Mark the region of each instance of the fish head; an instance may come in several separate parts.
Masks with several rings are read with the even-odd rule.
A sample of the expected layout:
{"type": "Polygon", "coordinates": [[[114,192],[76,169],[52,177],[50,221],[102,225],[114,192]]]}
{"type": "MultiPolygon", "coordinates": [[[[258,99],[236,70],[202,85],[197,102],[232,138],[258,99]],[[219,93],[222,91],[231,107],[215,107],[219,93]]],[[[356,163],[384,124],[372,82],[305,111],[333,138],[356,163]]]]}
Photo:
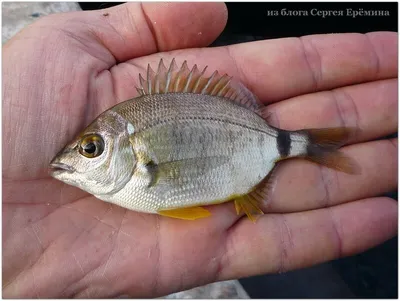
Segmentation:
{"type": "Polygon", "coordinates": [[[136,161],[133,149],[130,141],[130,137],[133,133],[134,126],[118,114],[112,111],[107,111],[101,115],[58,153],[50,163],[50,172],[51,176],[66,183],[80,188],[94,195],[110,195],[122,189],[131,178],[136,165],[136,161]]]}

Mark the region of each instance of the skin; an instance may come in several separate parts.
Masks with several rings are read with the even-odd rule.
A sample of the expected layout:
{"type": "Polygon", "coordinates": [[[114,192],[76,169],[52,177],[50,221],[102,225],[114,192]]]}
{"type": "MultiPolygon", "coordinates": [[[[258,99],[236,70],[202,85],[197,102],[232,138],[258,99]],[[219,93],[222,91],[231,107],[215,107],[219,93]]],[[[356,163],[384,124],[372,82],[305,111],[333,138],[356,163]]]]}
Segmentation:
{"type": "Polygon", "coordinates": [[[321,35],[262,41],[209,49],[203,47],[214,41],[225,25],[228,14],[223,3],[132,3],[100,11],[78,12],[45,17],[24,30],[3,47],[3,297],[109,297],[127,294],[133,297],[155,297],[215,281],[266,273],[276,273],[308,266],[361,252],[379,244],[397,234],[397,203],[390,198],[377,196],[397,188],[397,139],[382,139],[397,130],[397,33],[380,32],[357,34],[321,35]],[[287,129],[314,127],[353,126],[358,129],[350,144],[342,150],[361,165],[361,174],[356,176],[333,171],[304,161],[292,160],[279,163],[269,201],[262,206],[266,214],[255,223],[236,215],[233,203],[211,206],[212,217],[190,222],[134,212],[100,201],[78,189],[64,184],[48,176],[47,166],[53,156],[98,114],[116,103],[135,96],[138,74],[150,63],[154,66],[161,56],[168,62],[174,57],[181,63],[186,58],[189,65],[209,66],[236,77],[252,90],[272,111],[274,124],[287,129]]]}

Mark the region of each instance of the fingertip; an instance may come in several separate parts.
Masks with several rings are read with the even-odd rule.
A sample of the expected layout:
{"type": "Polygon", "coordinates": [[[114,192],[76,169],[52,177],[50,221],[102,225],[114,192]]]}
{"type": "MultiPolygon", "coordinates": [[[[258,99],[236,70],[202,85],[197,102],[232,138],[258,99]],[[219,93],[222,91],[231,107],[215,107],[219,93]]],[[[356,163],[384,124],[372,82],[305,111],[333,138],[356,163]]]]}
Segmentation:
{"type": "Polygon", "coordinates": [[[364,34],[370,44],[375,54],[376,58],[376,71],[378,75],[383,74],[385,70],[389,70],[392,77],[397,76],[398,72],[398,51],[397,53],[398,45],[398,36],[396,32],[371,32],[364,34]]]}

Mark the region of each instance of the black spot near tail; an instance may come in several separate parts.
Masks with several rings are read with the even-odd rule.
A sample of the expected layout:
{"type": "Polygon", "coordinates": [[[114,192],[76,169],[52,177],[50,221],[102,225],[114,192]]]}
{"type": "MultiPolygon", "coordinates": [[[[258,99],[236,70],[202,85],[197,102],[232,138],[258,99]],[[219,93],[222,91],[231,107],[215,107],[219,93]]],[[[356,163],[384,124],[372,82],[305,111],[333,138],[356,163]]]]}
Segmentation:
{"type": "Polygon", "coordinates": [[[287,131],[280,130],[278,131],[277,142],[277,146],[279,153],[281,157],[287,157],[290,153],[291,146],[291,142],[290,133],[287,131]]]}

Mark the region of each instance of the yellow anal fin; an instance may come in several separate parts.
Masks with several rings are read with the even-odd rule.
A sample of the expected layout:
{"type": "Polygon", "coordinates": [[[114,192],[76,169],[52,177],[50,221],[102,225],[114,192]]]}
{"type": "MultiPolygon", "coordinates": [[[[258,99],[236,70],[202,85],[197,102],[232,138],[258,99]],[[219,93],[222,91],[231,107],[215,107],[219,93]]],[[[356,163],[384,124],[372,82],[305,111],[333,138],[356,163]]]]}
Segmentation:
{"type": "Polygon", "coordinates": [[[272,187],[276,168],[277,168],[278,163],[270,172],[249,194],[241,196],[235,199],[234,203],[236,211],[238,215],[244,212],[251,221],[256,222],[257,218],[264,214],[264,213],[260,208],[261,203],[267,202],[270,197],[270,191],[272,187]]]}
{"type": "Polygon", "coordinates": [[[246,195],[239,198],[235,199],[235,205],[236,211],[238,215],[243,211],[251,221],[255,222],[259,216],[263,215],[264,214],[262,210],[259,207],[258,201],[254,198],[249,195],[246,195]]]}
{"type": "Polygon", "coordinates": [[[162,210],[158,211],[158,214],[169,217],[174,218],[186,220],[194,220],[211,216],[211,213],[207,210],[201,207],[191,207],[187,208],[183,208],[167,210],[162,210]]]}

